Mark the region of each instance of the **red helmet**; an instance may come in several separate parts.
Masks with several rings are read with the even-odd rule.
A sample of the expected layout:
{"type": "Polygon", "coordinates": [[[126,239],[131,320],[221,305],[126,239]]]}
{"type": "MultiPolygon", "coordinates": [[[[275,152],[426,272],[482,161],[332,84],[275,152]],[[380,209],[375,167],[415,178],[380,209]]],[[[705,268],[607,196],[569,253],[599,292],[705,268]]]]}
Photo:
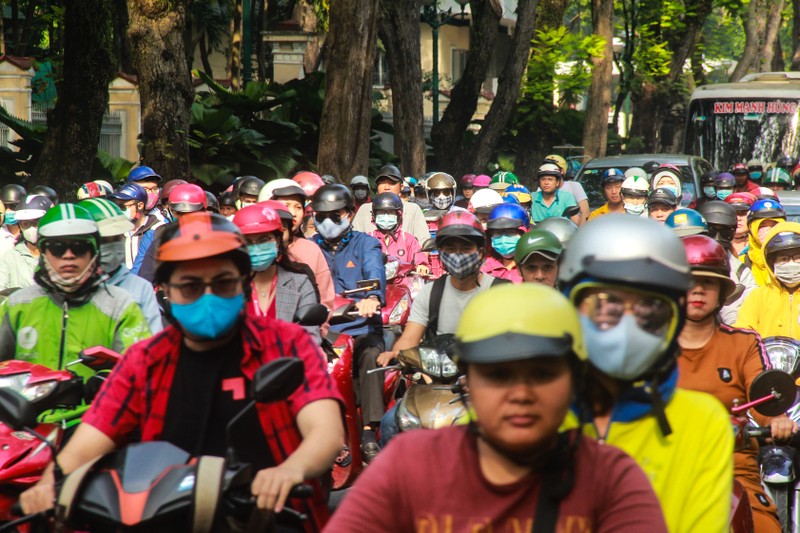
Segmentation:
{"type": "Polygon", "coordinates": [[[730,277],[730,265],[727,252],[719,242],[712,238],[704,235],[692,235],[682,239],[689,265],[693,274],[721,279],[720,300],[723,303],[736,288],[735,282],[730,277]]]}
{"type": "Polygon", "coordinates": [[[224,217],[217,214],[203,211],[188,214],[165,226],[160,238],[156,254],[155,278],[157,282],[164,282],[168,276],[166,267],[171,263],[201,259],[229,254],[239,268],[243,276],[249,275],[251,267],[245,241],[238,227],[224,217]]]}
{"type": "Polygon", "coordinates": [[[444,239],[452,237],[456,237],[473,241],[481,247],[485,245],[485,233],[480,222],[474,214],[464,210],[460,210],[445,214],[439,222],[435,240],[438,248],[444,239]]]}
{"type": "Polygon", "coordinates": [[[297,182],[304,191],[307,197],[311,198],[317,190],[325,184],[320,176],[312,172],[305,171],[297,174],[291,179],[296,182],[297,182]]]}
{"type": "Polygon", "coordinates": [[[459,182],[462,187],[471,187],[473,186],[476,175],[472,174],[467,174],[462,176],[459,182]]]}
{"type": "Polygon", "coordinates": [[[169,181],[165,183],[161,190],[160,197],[161,202],[164,203],[168,202],[169,196],[172,191],[176,186],[189,183],[186,180],[180,179],[169,180],[169,181]]]}
{"type": "Polygon", "coordinates": [[[736,163],[731,167],[731,171],[730,172],[735,175],[736,174],[748,174],[749,176],[749,172],[746,164],[742,163],[736,163]]]}
{"type": "Polygon", "coordinates": [[[725,202],[732,205],[738,211],[748,210],[757,200],[756,196],[748,192],[738,192],[731,194],[725,198],[725,202]]]}
{"type": "Polygon", "coordinates": [[[185,183],[175,186],[170,193],[168,197],[169,206],[172,211],[180,213],[189,213],[206,210],[207,206],[207,198],[203,189],[197,185],[185,183]]]}
{"type": "Polygon", "coordinates": [[[243,235],[265,233],[279,231],[283,231],[283,224],[276,211],[262,202],[255,204],[246,206],[236,212],[232,221],[239,228],[243,235]]]}
{"type": "Polygon", "coordinates": [[[293,217],[287,206],[281,202],[276,200],[265,200],[267,201],[262,201],[255,205],[262,205],[270,208],[276,212],[279,217],[282,221],[286,221],[293,222],[293,217]]]}

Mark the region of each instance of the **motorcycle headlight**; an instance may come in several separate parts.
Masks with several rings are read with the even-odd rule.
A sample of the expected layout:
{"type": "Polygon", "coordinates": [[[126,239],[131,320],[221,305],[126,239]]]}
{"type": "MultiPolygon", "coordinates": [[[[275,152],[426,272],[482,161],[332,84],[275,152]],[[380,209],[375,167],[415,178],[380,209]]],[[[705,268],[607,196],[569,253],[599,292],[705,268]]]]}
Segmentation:
{"type": "Polygon", "coordinates": [[[414,414],[409,411],[407,407],[407,402],[402,400],[398,403],[398,407],[396,413],[396,420],[400,431],[408,431],[421,428],[421,420],[414,414]]]}
{"type": "Polygon", "coordinates": [[[406,293],[397,303],[390,314],[389,319],[389,325],[401,324],[400,323],[402,316],[409,307],[409,303],[408,294],[406,293]]]}
{"type": "Polygon", "coordinates": [[[446,355],[442,354],[441,359],[442,378],[448,378],[455,377],[458,373],[458,368],[456,364],[446,355]]]}
{"type": "Polygon", "coordinates": [[[797,364],[800,357],[800,348],[797,344],[790,340],[786,340],[778,338],[765,339],[764,345],[773,368],[792,374],[797,364]]]}
{"type": "Polygon", "coordinates": [[[396,276],[398,269],[399,265],[399,261],[390,261],[385,264],[385,275],[387,282],[393,280],[396,276]]]}
{"type": "Polygon", "coordinates": [[[450,378],[456,376],[458,372],[457,365],[445,354],[439,352],[432,348],[420,347],[419,351],[422,364],[422,371],[433,377],[440,378],[450,378]]]}
{"type": "Polygon", "coordinates": [[[0,376],[0,388],[9,388],[21,394],[24,394],[24,390],[31,374],[29,373],[21,373],[17,374],[0,376]]]}
{"type": "Polygon", "coordinates": [[[42,382],[25,387],[22,393],[30,402],[35,402],[47,396],[57,387],[57,380],[51,380],[49,381],[42,382]]]}

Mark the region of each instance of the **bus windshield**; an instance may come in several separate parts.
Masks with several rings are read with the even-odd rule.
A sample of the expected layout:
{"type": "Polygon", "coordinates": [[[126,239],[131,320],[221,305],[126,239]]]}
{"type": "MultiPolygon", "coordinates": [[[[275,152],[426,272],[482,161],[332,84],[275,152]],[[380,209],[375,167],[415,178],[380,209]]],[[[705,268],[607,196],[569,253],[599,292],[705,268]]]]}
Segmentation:
{"type": "Polygon", "coordinates": [[[766,163],[776,161],[780,155],[800,156],[798,132],[798,100],[759,98],[722,98],[718,99],[697,99],[691,101],[687,121],[684,145],[684,153],[699,155],[713,164],[717,169],[727,170],[735,163],[742,163],[754,158],[766,163]]]}

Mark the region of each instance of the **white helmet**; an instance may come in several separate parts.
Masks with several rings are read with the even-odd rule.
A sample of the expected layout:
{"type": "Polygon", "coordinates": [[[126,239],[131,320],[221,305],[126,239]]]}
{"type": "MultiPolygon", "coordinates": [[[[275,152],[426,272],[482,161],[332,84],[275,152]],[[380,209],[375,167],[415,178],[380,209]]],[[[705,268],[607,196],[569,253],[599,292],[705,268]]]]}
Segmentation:
{"type": "Polygon", "coordinates": [[[628,178],[636,176],[641,177],[647,179],[647,173],[642,168],[638,167],[629,167],[624,173],[624,177],[628,178]]]}
{"type": "Polygon", "coordinates": [[[273,199],[273,192],[279,189],[285,189],[284,195],[294,194],[302,196],[306,196],[303,190],[295,180],[283,178],[285,179],[275,179],[268,182],[261,189],[258,196],[258,201],[260,202],[273,199]]]}
{"type": "Polygon", "coordinates": [[[495,190],[487,188],[477,190],[470,199],[468,206],[469,211],[474,212],[487,212],[494,206],[503,203],[503,197],[495,190]]]}
{"type": "Polygon", "coordinates": [[[646,197],[651,189],[648,181],[646,178],[638,176],[632,176],[625,179],[622,184],[622,195],[646,197]]]}

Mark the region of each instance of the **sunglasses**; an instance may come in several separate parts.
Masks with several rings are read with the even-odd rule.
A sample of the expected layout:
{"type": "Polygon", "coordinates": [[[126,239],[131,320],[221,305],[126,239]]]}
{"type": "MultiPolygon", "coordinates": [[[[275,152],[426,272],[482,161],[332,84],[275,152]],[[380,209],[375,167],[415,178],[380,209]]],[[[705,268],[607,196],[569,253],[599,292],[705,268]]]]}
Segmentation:
{"type": "Polygon", "coordinates": [[[588,290],[586,295],[579,299],[578,308],[580,313],[589,319],[599,328],[604,330],[612,328],[618,325],[625,314],[631,314],[640,328],[649,333],[656,335],[663,335],[671,324],[676,311],[671,301],[667,298],[659,295],[631,290],[613,289],[588,290]]]}
{"type": "Polygon", "coordinates": [[[182,283],[167,283],[168,286],[178,289],[182,297],[190,302],[198,299],[206,292],[206,288],[210,287],[212,293],[218,296],[226,298],[232,297],[237,295],[244,277],[227,277],[225,278],[215,279],[209,282],[201,281],[190,281],[182,283]]]}
{"type": "Polygon", "coordinates": [[[317,222],[322,223],[326,219],[331,219],[334,224],[339,224],[342,218],[341,214],[337,213],[318,212],[314,214],[314,218],[317,222]]]}
{"type": "Polygon", "coordinates": [[[49,240],[41,243],[42,250],[48,252],[56,258],[61,258],[70,249],[74,255],[81,256],[94,251],[94,246],[92,242],[85,240],[66,241],[60,240],[49,240]]]}

